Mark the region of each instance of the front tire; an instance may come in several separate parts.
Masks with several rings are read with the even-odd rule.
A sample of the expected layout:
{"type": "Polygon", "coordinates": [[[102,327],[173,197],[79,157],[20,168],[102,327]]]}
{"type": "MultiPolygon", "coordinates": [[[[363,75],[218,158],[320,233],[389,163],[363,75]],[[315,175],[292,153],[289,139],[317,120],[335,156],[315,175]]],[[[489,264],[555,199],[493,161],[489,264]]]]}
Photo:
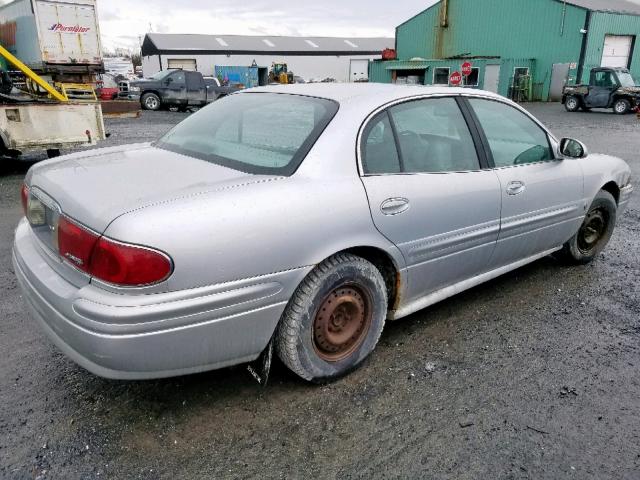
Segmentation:
{"type": "Polygon", "coordinates": [[[160,110],[162,104],[159,96],[154,93],[147,93],[142,96],[141,100],[141,104],[143,109],[152,111],[156,111],[160,110]]]}
{"type": "Polygon", "coordinates": [[[613,106],[613,110],[616,114],[623,115],[628,114],[631,110],[631,104],[629,100],[622,98],[616,100],[613,106]]]}
{"type": "Polygon", "coordinates": [[[315,383],[329,382],[345,375],[358,367],[373,351],[383,330],[387,313],[387,289],[381,272],[371,263],[359,257],[349,254],[337,254],[319,264],[305,279],[297,289],[288,304],[276,332],[276,348],[279,357],[288,368],[302,378],[315,383]]]}
{"type": "Polygon", "coordinates": [[[592,262],[604,249],[610,240],[614,230],[617,218],[617,205],[614,197],[608,192],[601,190],[596,196],[586,215],[580,230],[566,243],[558,254],[560,258],[574,264],[583,265],[592,262]]]}
{"type": "Polygon", "coordinates": [[[577,96],[571,95],[569,95],[565,100],[565,109],[569,112],[577,112],[580,108],[581,103],[577,96]]]}

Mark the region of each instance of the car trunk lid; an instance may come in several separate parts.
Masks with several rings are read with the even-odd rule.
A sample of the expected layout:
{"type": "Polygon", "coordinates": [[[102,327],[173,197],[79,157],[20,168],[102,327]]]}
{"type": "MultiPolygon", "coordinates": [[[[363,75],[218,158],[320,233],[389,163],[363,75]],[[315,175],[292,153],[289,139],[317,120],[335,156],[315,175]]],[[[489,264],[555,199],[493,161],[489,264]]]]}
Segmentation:
{"type": "Polygon", "coordinates": [[[115,149],[100,150],[82,155],[75,155],[38,165],[32,170],[28,182],[35,191],[42,191],[59,206],[61,212],[98,233],[102,233],[112,221],[122,214],[154,204],[168,202],[183,197],[243,184],[256,176],[143,144],[115,149]]]}

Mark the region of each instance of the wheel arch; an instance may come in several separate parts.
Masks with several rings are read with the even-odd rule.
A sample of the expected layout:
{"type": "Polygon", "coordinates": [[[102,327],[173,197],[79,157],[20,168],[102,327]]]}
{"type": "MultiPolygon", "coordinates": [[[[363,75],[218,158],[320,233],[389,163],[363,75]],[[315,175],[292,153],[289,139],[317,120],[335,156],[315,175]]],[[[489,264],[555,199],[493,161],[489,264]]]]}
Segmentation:
{"type": "Polygon", "coordinates": [[[619,203],[620,195],[620,188],[615,181],[611,181],[602,186],[601,190],[607,191],[609,193],[613,196],[617,204],[619,203]]]}
{"type": "Polygon", "coordinates": [[[159,99],[162,104],[163,102],[163,100],[161,95],[158,90],[148,89],[150,90],[145,90],[140,93],[140,99],[142,102],[142,98],[147,94],[155,94],[159,99]]]}
{"type": "Polygon", "coordinates": [[[368,246],[358,246],[342,250],[333,254],[345,253],[349,253],[364,259],[373,264],[381,273],[384,279],[387,288],[388,306],[388,310],[395,310],[398,306],[400,302],[403,285],[403,278],[401,270],[393,256],[386,251],[378,247],[368,246]]]}

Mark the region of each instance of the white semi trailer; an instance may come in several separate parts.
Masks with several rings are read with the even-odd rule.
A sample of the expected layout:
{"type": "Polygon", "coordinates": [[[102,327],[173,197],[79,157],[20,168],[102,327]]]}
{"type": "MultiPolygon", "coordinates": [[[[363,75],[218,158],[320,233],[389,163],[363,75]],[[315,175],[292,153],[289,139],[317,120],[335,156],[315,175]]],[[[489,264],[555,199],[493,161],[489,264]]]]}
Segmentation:
{"type": "Polygon", "coordinates": [[[103,72],[103,59],[96,0],[15,0],[0,7],[0,44],[21,60],[35,72],[53,77],[55,81],[86,81],[86,77],[103,72]]]}

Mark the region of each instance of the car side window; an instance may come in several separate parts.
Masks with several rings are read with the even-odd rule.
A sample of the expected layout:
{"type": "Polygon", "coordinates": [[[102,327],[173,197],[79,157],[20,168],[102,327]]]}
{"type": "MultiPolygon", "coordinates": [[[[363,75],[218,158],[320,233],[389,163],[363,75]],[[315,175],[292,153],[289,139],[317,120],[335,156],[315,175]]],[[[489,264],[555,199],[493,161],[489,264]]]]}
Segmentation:
{"type": "Polygon", "coordinates": [[[387,111],[379,114],[369,122],[363,134],[363,169],[366,174],[383,174],[400,173],[401,170],[399,158],[393,132],[387,111]]]}
{"type": "Polygon", "coordinates": [[[487,138],[496,167],[504,167],[553,160],[554,157],[547,134],[542,128],[526,115],[514,108],[501,102],[478,99],[468,99],[475,113],[487,138]]]}
{"type": "Polygon", "coordinates": [[[171,76],[174,85],[184,85],[185,83],[185,73],[181,71],[174,73],[171,76]]]}
{"type": "Polygon", "coordinates": [[[607,88],[613,87],[616,83],[614,80],[611,72],[604,71],[600,71],[595,73],[595,86],[607,88]]]}
{"type": "Polygon", "coordinates": [[[478,170],[480,166],[474,143],[465,119],[454,97],[412,101],[395,106],[390,109],[390,114],[398,133],[401,156],[405,173],[430,173],[478,170]]]}

